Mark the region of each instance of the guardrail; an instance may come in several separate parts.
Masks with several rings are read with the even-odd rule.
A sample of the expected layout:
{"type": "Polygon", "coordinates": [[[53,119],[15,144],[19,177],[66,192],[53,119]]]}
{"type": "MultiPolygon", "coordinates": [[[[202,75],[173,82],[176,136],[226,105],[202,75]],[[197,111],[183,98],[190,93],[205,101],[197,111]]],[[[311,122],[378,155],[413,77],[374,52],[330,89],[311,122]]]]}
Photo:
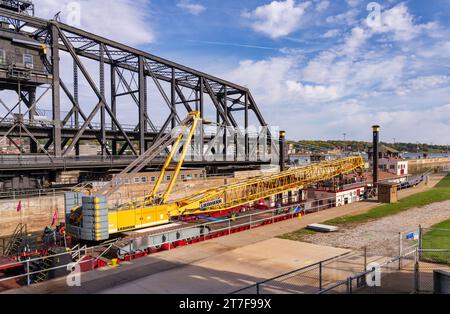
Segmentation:
{"type": "MultiPolygon", "coordinates": [[[[275,209],[263,210],[251,214],[239,216],[235,218],[229,218],[214,222],[209,222],[178,229],[176,231],[181,231],[196,228],[208,228],[212,231],[207,234],[205,233],[197,239],[203,241],[216,237],[216,235],[230,235],[243,229],[247,230],[262,226],[267,223],[274,223],[280,220],[296,218],[300,213],[298,210],[298,205],[291,204],[291,205],[275,209]],[[213,228],[214,225],[223,225],[224,227],[213,228]]],[[[87,248],[83,247],[76,250],[58,254],[30,259],[25,260],[13,261],[11,263],[0,265],[3,268],[22,266],[26,270],[24,274],[1,278],[0,283],[21,278],[31,278],[31,276],[41,272],[37,271],[33,272],[29,270],[30,262],[34,261],[38,262],[48,258],[52,258],[64,255],[69,253],[73,256],[92,256],[93,259],[80,262],[82,264],[91,263],[92,269],[94,269],[96,260],[94,252],[101,250],[108,250],[116,243],[107,242],[109,243],[87,248]]],[[[155,252],[159,252],[155,247],[162,247],[166,246],[168,251],[173,250],[173,241],[161,241],[163,242],[153,244],[155,252]]],[[[153,234],[151,235],[163,239],[170,239],[169,234],[174,230],[153,234]]],[[[132,244],[133,239],[120,239],[121,247],[132,244]]],[[[67,268],[72,263],[44,270],[46,271],[67,268]]],[[[185,241],[192,240],[190,237],[177,239],[177,241],[185,241]]],[[[27,285],[32,284],[28,280],[27,285]]]]}
{"type": "MultiPolygon", "coordinates": [[[[256,283],[232,292],[229,294],[264,294],[264,290],[268,290],[268,293],[273,293],[274,290],[280,290],[284,291],[291,290],[295,290],[297,285],[298,288],[307,284],[309,292],[313,293],[317,291],[321,291],[326,283],[323,273],[324,273],[324,268],[328,265],[343,258],[348,257],[354,253],[348,252],[298,269],[297,269],[256,283]]],[[[304,291],[297,290],[296,293],[304,293],[304,291]]]]}

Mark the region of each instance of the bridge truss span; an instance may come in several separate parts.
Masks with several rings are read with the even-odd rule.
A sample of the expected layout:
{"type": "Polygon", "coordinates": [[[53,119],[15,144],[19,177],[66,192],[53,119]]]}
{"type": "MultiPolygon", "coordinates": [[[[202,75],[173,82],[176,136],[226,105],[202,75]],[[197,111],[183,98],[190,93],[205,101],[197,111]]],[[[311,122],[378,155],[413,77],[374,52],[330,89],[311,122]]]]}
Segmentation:
{"type": "MultiPolygon", "coordinates": [[[[19,133],[29,139],[29,153],[46,155],[51,158],[63,158],[80,155],[80,143],[84,141],[96,141],[101,149],[101,156],[141,155],[156,141],[179,125],[186,114],[197,110],[206,121],[210,114],[214,116],[213,124],[223,129],[222,151],[218,152],[226,156],[232,154],[228,150],[237,150],[238,143],[227,135],[227,128],[248,129],[250,120],[259,127],[268,127],[250,91],[242,86],[85,31],[54,20],[47,20],[0,8],[0,18],[10,21],[10,29],[2,30],[0,40],[6,40],[35,49],[42,60],[44,70],[29,69],[21,70],[20,75],[12,76],[13,64],[0,69],[0,100],[2,91],[16,91],[20,99],[9,104],[2,100],[2,105],[8,110],[0,119],[0,135],[22,149],[21,141],[16,140],[19,133]],[[131,103],[136,113],[134,124],[123,118],[123,102],[131,103]],[[51,115],[44,122],[39,119],[43,99],[48,99],[51,104],[51,115]],[[162,122],[156,122],[154,115],[150,114],[152,106],[161,106],[168,116],[158,117],[162,122]],[[93,103],[87,104],[80,85],[88,89],[93,103]],[[154,93],[150,95],[150,90],[158,93],[159,105],[153,99],[154,93]],[[23,104],[26,110],[19,110],[23,104]]],[[[202,151],[210,148],[208,136],[202,136],[202,151]]],[[[245,156],[250,155],[249,136],[245,135],[245,156]]],[[[267,137],[271,141],[270,130],[267,137]]]]}

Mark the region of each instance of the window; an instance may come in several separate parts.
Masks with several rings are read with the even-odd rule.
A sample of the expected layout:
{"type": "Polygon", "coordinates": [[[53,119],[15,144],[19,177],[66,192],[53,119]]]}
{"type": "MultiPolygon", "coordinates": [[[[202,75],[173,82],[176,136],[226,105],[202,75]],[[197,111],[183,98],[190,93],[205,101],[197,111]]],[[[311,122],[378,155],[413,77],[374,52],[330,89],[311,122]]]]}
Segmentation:
{"type": "Polygon", "coordinates": [[[130,179],[125,179],[125,184],[128,185],[130,184],[130,179]]]}
{"type": "Polygon", "coordinates": [[[134,183],[140,183],[140,178],[139,177],[135,177],[134,179],[134,183]]]}
{"type": "Polygon", "coordinates": [[[142,183],[146,183],[147,181],[147,177],[142,177],[141,180],[142,183]]]}
{"type": "Polygon", "coordinates": [[[4,49],[0,49],[0,65],[4,65],[6,62],[6,56],[5,51],[4,49]]]}
{"type": "Polygon", "coordinates": [[[33,56],[28,54],[24,54],[23,57],[23,62],[26,68],[28,68],[33,69],[34,65],[33,67],[33,56]]]}
{"type": "Polygon", "coordinates": [[[155,182],[156,181],[156,177],[152,176],[154,177],[151,177],[151,182],[155,182]]]}
{"type": "Polygon", "coordinates": [[[181,175],[181,180],[185,180],[185,175],[181,175]]]}
{"type": "Polygon", "coordinates": [[[171,180],[171,176],[169,175],[170,176],[166,176],[166,180],[169,181],[171,180]]]}

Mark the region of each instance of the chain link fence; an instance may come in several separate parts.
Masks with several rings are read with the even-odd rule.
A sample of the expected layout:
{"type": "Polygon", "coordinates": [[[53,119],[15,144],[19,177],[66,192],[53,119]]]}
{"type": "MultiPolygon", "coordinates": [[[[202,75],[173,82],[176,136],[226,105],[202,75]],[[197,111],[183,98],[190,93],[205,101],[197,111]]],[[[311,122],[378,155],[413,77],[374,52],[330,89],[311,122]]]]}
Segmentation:
{"type": "MultiPolygon", "coordinates": [[[[436,264],[435,262],[431,263],[426,261],[430,257],[426,257],[425,260],[419,259],[417,263],[415,271],[415,282],[416,280],[415,292],[418,293],[425,294],[434,293],[434,288],[435,283],[434,276],[434,272],[437,270],[444,271],[450,273],[450,264],[446,263],[447,264],[436,264]]],[[[440,261],[443,258],[447,258],[447,261],[450,260],[450,249],[445,250],[439,249],[427,249],[419,251],[419,255],[424,256],[432,256],[433,257],[438,256],[440,261]]]]}
{"type": "Polygon", "coordinates": [[[450,272],[450,229],[443,229],[419,228],[400,233],[396,236],[384,238],[383,243],[377,243],[372,247],[367,247],[360,251],[356,251],[297,270],[253,285],[234,292],[238,294],[399,294],[422,293],[434,293],[435,286],[433,273],[437,270],[450,272]]]}
{"type": "Polygon", "coordinates": [[[434,285],[433,272],[436,270],[441,270],[450,272],[450,229],[430,228],[424,228],[420,227],[420,234],[418,254],[418,258],[416,266],[416,293],[433,293],[434,289],[434,285]]]}
{"type": "Polygon", "coordinates": [[[315,294],[321,291],[330,289],[335,286],[337,282],[346,281],[348,277],[365,270],[365,266],[366,258],[363,252],[354,251],[331,259],[325,260],[297,270],[266,280],[233,292],[231,294],[315,294]]]}

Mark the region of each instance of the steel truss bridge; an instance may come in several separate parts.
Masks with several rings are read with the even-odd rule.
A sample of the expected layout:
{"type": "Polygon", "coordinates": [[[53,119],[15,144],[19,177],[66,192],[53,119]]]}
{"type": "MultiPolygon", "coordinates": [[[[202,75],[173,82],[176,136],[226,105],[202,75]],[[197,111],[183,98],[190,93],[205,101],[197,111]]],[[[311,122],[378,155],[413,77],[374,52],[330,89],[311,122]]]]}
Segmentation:
{"type": "MultiPolygon", "coordinates": [[[[28,84],[15,83],[0,74],[0,91],[17,91],[18,102],[6,103],[0,95],[0,103],[7,113],[0,117],[0,138],[8,139],[19,149],[23,150],[23,146],[15,140],[20,136],[30,139],[29,151],[23,151],[24,156],[8,156],[10,162],[2,163],[1,170],[15,169],[20,164],[22,169],[64,169],[89,164],[89,159],[79,157],[80,141],[95,140],[101,148],[101,156],[91,163],[92,167],[105,167],[105,160],[122,165],[142,154],[156,141],[172,129],[179,125],[186,112],[199,111],[204,119],[206,112],[214,112],[216,116],[214,123],[219,128],[248,128],[250,119],[263,127],[267,125],[249,89],[227,81],[68,25],[55,20],[46,20],[0,7],[0,20],[6,20],[14,27],[17,33],[24,34],[34,41],[41,43],[46,55],[44,62],[49,73],[47,80],[37,77],[28,84]],[[149,92],[148,82],[159,92],[165,111],[169,112],[162,125],[157,126],[149,112],[152,102],[149,92]],[[123,97],[129,97],[136,106],[136,125],[132,125],[119,116],[123,97]],[[48,121],[36,120],[42,99],[51,98],[51,116],[48,121]],[[94,96],[94,104],[83,103],[80,91],[82,81],[94,96]],[[62,78],[62,54],[71,60],[71,79],[62,78]],[[62,96],[70,105],[70,111],[62,112],[62,96]],[[27,111],[16,113],[23,103],[27,111]],[[91,71],[95,62],[96,71],[91,71]],[[14,157],[20,162],[14,164],[14,157]],[[240,113],[240,119],[235,118],[240,113]]],[[[245,133],[245,160],[205,162],[203,164],[227,164],[254,165],[259,163],[248,159],[250,153],[249,136],[245,133]]],[[[238,144],[229,143],[230,139],[223,131],[223,152],[224,156],[232,154],[227,149],[238,149],[238,144]]],[[[278,150],[277,141],[271,139],[268,130],[269,147],[278,150]]],[[[212,139],[203,135],[202,148],[212,139]]]]}

